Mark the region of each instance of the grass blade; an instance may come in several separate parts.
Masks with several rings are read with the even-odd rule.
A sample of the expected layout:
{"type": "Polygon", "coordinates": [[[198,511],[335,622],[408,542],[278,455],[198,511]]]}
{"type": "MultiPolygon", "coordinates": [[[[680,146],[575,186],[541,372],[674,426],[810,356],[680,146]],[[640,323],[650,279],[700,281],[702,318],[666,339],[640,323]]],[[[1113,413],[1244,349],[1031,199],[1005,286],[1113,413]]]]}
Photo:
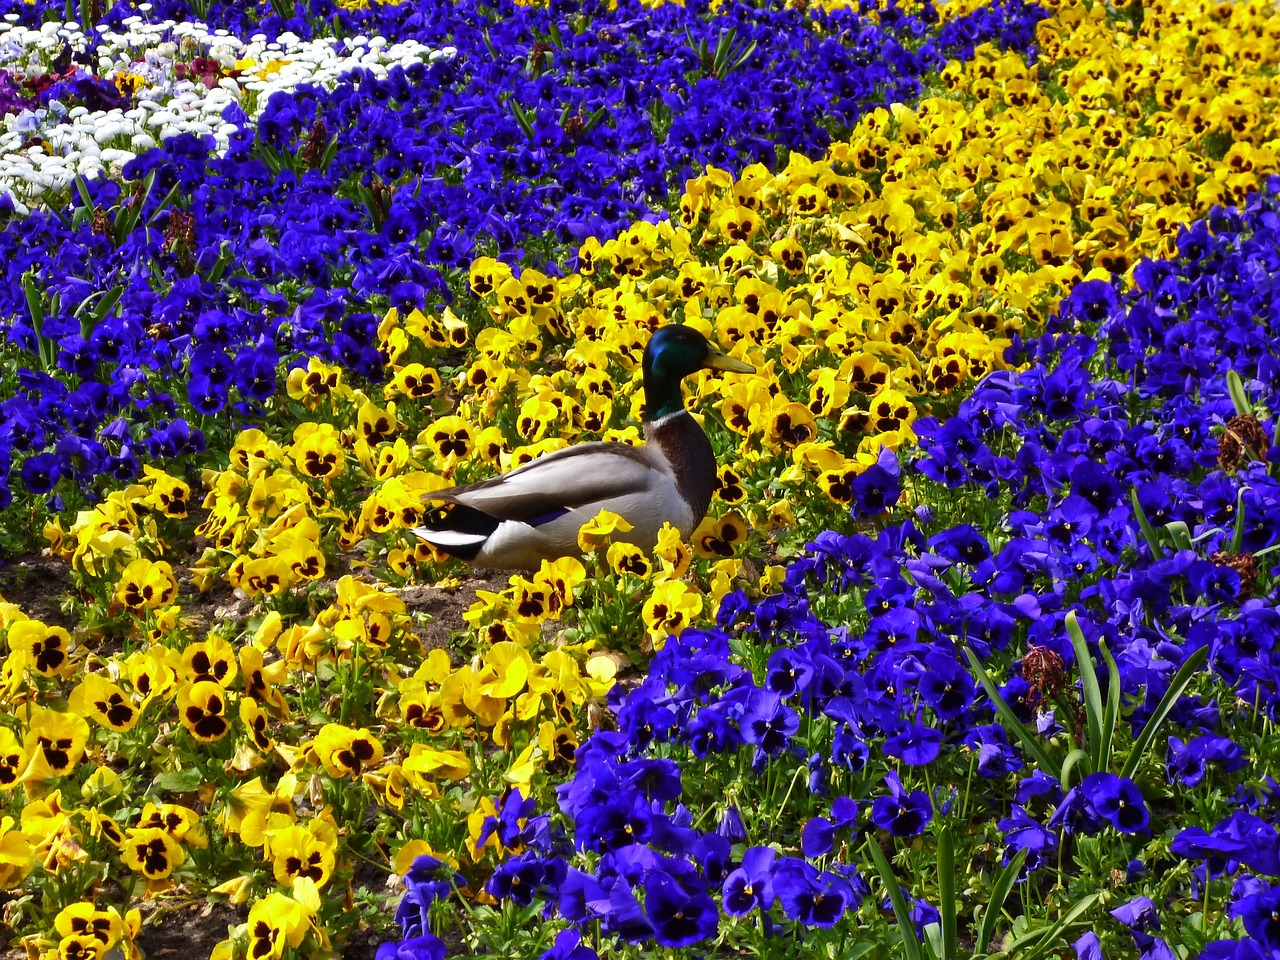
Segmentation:
{"type": "MultiPolygon", "coordinates": [[[[1245,517],[1244,496],[1248,487],[1242,486],[1238,492],[1236,504],[1236,516],[1229,550],[1230,554],[1239,554],[1243,539],[1245,527],[1245,517]]],[[[1280,421],[1278,421],[1278,430],[1280,430],[1280,421]]]]}
{"type": "Polygon", "coordinates": [[[1164,525],[1173,546],[1176,551],[1193,549],[1189,529],[1184,521],[1172,521],[1164,525]]]}
{"type": "Polygon", "coordinates": [[[938,834],[938,853],[939,909],[941,921],[942,945],[942,957],[947,960],[958,956],[957,951],[958,934],[955,887],[956,881],[954,858],[954,840],[949,827],[943,827],[938,834]]]}
{"type": "Polygon", "coordinates": [[[903,941],[907,960],[924,960],[922,951],[915,932],[915,926],[911,919],[910,911],[890,863],[874,837],[868,838],[867,849],[886,888],[903,941]]]}
{"type": "Polygon", "coordinates": [[[1066,616],[1065,625],[1073,646],[1077,667],[1080,673],[1085,712],[1088,757],[1094,772],[1105,770],[1105,755],[1109,744],[1103,744],[1103,708],[1101,694],[1092,657],[1087,642],[1079,625],[1076,613],[1073,609],[1066,616]]]}
{"type": "Polygon", "coordinates": [[[84,207],[91,211],[95,208],[88,188],[87,182],[83,176],[78,174],[73,181],[75,188],[81,199],[84,207]]]}
{"type": "Polygon", "coordinates": [[[976,932],[975,952],[984,952],[995,935],[996,924],[1003,912],[1004,903],[1016,882],[1024,862],[1030,851],[1022,848],[997,875],[987,907],[984,911],[976,932]]]}
{"type": "Polygon", "coordinates": [[[1134,746],[1120,774],[1123,777],[1131,778],[1139,763],[1154,740],[1177,701],[1207,658],[1208,648],[1202,647],[1190,655],[1175,675],[1168,689],[1136,739],[1134,746]]]}
{"type": "Polygon", "coordinates": [[[1035,758],[1043,772],[1061,781],[1061,767],[1054,762],[1036,736],[1024,725],[1001,695],[996,685],[971,648],[966,645],[963,649],[972,669],[995,706],[998,714],[1018,737],[1027,751],[1035,758]]]}
{"type": "Polygon", "coordinates": [[[1060,784],[1063,790],[1069,790],[1071,776],[1075,768],[1083,760],[1087,768],[1090,764],[1089,755],[1085,750],[1077,748],[1070,751],[1063,761],[1060,784]]]}
{"type": "Polygon", "coordinates": [[[752,41],[746,48],[742,54],[738,56],[732,64],[728,67],[727,73],[733,73],[739,69],[751,58],[758,46],[758,41],[752,41]]]}
{"type": "Polygon", "coordinates": [[[1107,700],[1103,723],[1103,735],[1106,745],[1106,751],[1098,772],[1105,772],[1108,767],[1120,713],[1121,683],[1117,664],[1106,645],[1105,640],[1099,638],[1099,648],[1108,669],[1108,681],[1107,700]]]}
{"type": "Polygon", "coordinates": [[[156,207],[147,221],[147,226],[154,226],[161,212],[167,208],[171,202],[179,193],[181,189],[181,183],[175,183],[164,196],[156,207]]]}
{"type": "Polygon", "coordinates": [[[1130,502],[1135,516],[1154,559],[1158,560],[1164,558],[1164,551],[1154,530],[1151,526],[1139,501],[1136,488],[1130,491],[1130,502]]]}
{"type": "Polygon", "coordinates": [[[1249,400],[1241,378],[1233,368],[1227,372],[1226,379],[1228,391],[1237,415],[1244,416],[1253,414],[1253,407],[1249,400]]]}
{"type": "Polygon", "coordinates": [[[1100,894],[1091,894],[1074,904],[1050,927],[1033,931],[1019,938],[1010,945],[1009,950],[1010,954],[1019,957],[1019,960],[1035,960],[1053,946],[1061,931],[1092,906],[1099,898],[1100,894]],[[1028,953],[1013,953],[1015,949],[1038,939],[1038,945],[1028,953]]]}
{"type": "Polygon", "coordinates": [[[42,294],[39,288],[34,273],[29,271],[22,276],[21,283],[31,319],[33,332],[36,340],[37,354],[40,359],[43,370],[48,371],[54,367],[56,359],[56,346],[44,335],[44,322],[46,315],[42,294]]]}

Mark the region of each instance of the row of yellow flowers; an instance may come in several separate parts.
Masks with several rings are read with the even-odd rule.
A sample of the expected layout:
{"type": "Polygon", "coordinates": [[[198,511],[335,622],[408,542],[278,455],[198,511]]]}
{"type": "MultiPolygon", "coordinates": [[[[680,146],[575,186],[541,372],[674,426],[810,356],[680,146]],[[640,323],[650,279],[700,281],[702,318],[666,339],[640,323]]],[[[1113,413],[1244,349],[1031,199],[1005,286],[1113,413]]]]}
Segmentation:
{"type": "Polygon", "coordinates": [[[1277,30],[1267,4],[1168,0],[1147,6],[1140,30],[1105,20],[1101,5],[1066,4],[1040,26],[1037,63],[989,48],[943,72],[940,89],[916,106],[875,111],[823,158],[792,157],[781,170],[709,171],[690,181],[675,218],[583,245],[576,270],[563,278],[480,259],[469,272],[474,298],[437,313],[389,311],[378,335],[389,359],[384,388],[353,386],[341,369],[315,361],[292,372],[275,430],[244,432],[200,493],[157,469],[48,535],[52,553],[68,562],[88,603],[73,630],[0,606],[0,887],[42,889],[45,936],[30,941],[35,954],[98,956],[137,939],[137,898],[184,891],[250,905],[246,923],[219,956],[270,956],[327,944],[358,858],[396,869],[429,848],[453,856],[478,892],[486,850],[476,843],[505,788],[534,789],[565,769],[614,680],[610,647],[653,644],[709,614],[733,586],[767,589],[778,568],[758,569],[761,532],[793,525],[798,502],[813,504],[801,519],[818,525],[839,515],[854,479],[882,448],[911,442],[916,417],[944,413],[975,378],[1001,365],[1012,336],[1035,330],[1060,296],[1083,277],[1128,272],[1142,255],[1168,255],[1178,227],[1216,202],[1237,200],[1275,168],[1277,30]],[[429,650],[404,596],[377,583],[439,578],[451,570],[406,531],[422,519],[431,490],[487,475],[582,438],[638,441],[642,399],[636,373],[650,331],[676,319],[699,327],[760,371],[731,385],[699,375],[690,379],[690,407],[702,418],[723,463],[713,514],[687,544],[667,535],[652,558],[608,539],[617,519],[605,517],[583,532],[584,560],[566,560],[477,595],[459,651],[429,650]],[[250,599],[248,618],[207,625],[189,616],[188,583],[250,599]],[[90,902],[105,877],[128,879],[118,907],[90,902]]]}

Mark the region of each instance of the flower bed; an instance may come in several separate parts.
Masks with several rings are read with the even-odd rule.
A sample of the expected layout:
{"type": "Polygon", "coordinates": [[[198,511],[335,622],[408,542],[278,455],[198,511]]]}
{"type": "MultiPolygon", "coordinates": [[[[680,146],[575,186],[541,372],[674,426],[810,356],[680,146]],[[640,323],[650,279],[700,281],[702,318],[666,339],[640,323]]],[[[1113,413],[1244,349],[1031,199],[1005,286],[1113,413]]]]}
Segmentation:
{"type": "Polygon", "coordinates": [[[12,222],[0,236],[6,271],[0,297],[10,348],[4,420],[10,478],[0,496],[55,493],[73,509],[110,483],[135,477],[140,459],[191,461],[208,441],[204,419],[227,411],[214,446],[228,446],[230,421],[264,423],[284,401],[276,393],[288,370],[314,354],[368,378],[383,370],[373,336],[386,307],[438,309],[461,290],[459,273],[478,252],[535,262],[556,257],[592,233],[605,238],[641,216],[655,217],[698,163],[775,163],[778,150],[819,150],[872,105],[916,95],[922,75],[979,41],[998,37],[1024,46],[1037,13],[1017,2],[949,20],[930,35],[931,8],[877,22],[849,10],[817,15],[728,4],[712,17],[701,7],[592,7],[579,13],[516,7],[463,9],[449,3],[436,10],[418,5],[399,31],[402,40],[457,52],[426,65],[362,71],[331,92],[309,87],[268,100],[256,127],[245,123],[242,104],[226,108],[237,130],[224,157],[213,140],[183,133],[124,166],[128,181],[90,180],[71,196],[72,204],[12,222]],[[653,22],[647,33],[630,29],[640,15],[653,22]],[[30,454],[45,455],[40,466],[22,469],[30,454]],[[74,433],[74,453],[56,445],[74,433]]]}
{"type": "MultiPolygon", "coordinates": [[[[745,149],[723,170],[683,144],[693,176],[677,198],[666,186],[641,202],[666,220],[621,209],[555,267],[555,201],[512,212],[511,233],[442,261],[409,177],[384,202],[365,174],[395,155],[367,131],[403,132],[445,93],[433,78],[489,48],[439,19],[405,27],[427,47],[456,40],[456,59],[275,100],[220,159],[181,136],[134,162],[156,176],[136,209],[107,181],[85,184],[110,235],[38,211],[4,235],[27,250],[68,228],[92,239],[111,284],[151,257],[165,280],[130,279],[122,313],[44,344],[51,369],[86,353],[86,372],[11,374],[7,430],[26,447],[15,466],[27,487],[84,508],[45,523],[45,501],[18,502],[67,593],[66,611],[1,606],[0,887],[16,891],[6,916],[32,950],[50,956],[136,951],[145,906],[212,900],[233,925],[215,957],[314,955],[393,923],[382,880],[407,874],[396,956],[436,957],[444,950],[585,960],[597,953],[749,951],[770,955],[1064,950],[1154,951],[1249,936],[1268,947],[1272,784],[1241,764],[1269,762],[1272,500],[1270,274],[1274,272],[1275,22],[1260,5],[1210,6],[1176,0],[1128,15],[1066,4],[1036,29],[1037,58],[972,43],[998,22],[1026,40],[1020,8],[879,13],[841,41],[842,57],[870,36],[924,99],[868,112],[840,137],[761,165],[745,149]],[[608,523],[585,531],[587,553],[451,600],[461,572],[408,535],[429,490],[480,477],[581,438],[636,439],[641,404],[634,367],[651,328],[677,318],[707,330],[760,373],[689,384],[722,466],[711,517],[687,544],[665,536],[652,558],[608,541],[608,523]],[[234,247],[209,246],[201,230],[256,202],[256,227],[221,221],[234,247]],[[422,612],[453,602],[468,629],[443,638],[422,612]],[[166,370],[181,370],[186,397],[150,393],[166,370]],[[111,470],[81,502],[74,479],[111,470]],[[965,60],[937,62],[945,31],[965,60]],[[90,349],[120,350],[118,377],[90,349]],[[140,428],[132,408],[169,422],[140,428]],[[141,330],[144,308],[169,330],[141,330]],[[305,243],[337,237],[307,261],[305,243]],[[330,225],[308,203],[343,214],[330,225]]],[[[598,11],[581,44],[603,44],[623,70],[692,17],[712,57],[730,22],[758,49],[714,81],[726,92],[751,70],[799,70],[785,27],[823,38],[854,16],[728,8],[598,11]],[[600,30],[641,16],[656,28],[644,41],[600,30]]],[[[511,8],[489,34],[493,51],[523,50],[512,90],[588,89],[564,30],[537,62],[521,29],[571,14],[511,8]]],[[[485,190],[537,180],[494,163],[485,190]]],[[[579,177],[580,143],[553,174],[579,177]]],[[[66,280],[66,303],[93,292],[66,280]]],[[[797,97],[821,85],[798,74],[797,97]]]]}

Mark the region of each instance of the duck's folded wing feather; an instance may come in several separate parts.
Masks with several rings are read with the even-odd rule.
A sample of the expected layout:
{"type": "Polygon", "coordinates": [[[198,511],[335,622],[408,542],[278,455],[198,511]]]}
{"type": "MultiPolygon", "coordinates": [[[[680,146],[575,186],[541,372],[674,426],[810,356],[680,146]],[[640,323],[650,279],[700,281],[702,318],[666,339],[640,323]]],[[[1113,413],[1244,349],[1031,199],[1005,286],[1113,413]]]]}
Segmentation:
{"type": "Polygon", "coordinates": [[[503,520],[517,520],[535,525],[553,519],[569,510],[631,494],[643,494],[661,480],[660,471],[642,448],[611,441],[577,445],[545,455],[511,472],[489,480],[430,493],[427,498],[459,503],[503,520]]]}

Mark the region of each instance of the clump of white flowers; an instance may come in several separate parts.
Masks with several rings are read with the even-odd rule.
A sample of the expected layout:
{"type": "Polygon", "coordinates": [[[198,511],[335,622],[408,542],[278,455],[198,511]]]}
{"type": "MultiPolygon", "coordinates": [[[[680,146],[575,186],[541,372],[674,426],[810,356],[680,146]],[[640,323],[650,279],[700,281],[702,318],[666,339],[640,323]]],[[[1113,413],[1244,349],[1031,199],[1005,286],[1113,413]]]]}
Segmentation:
{"type": "Polygon", "coordinates": [[[126,161],[164,140],[183,133],[214,136],[219,151],[225,151],[238,125],[223,118],[229,105],[238,104],[252,124],[275,92],[293,90],[305,82],[331,89],[357,67],[381,77],[394,65],[406,66],[456,54],[452,47],[435,50],[414,41],[391,43],[380,37],[328,38],[306,41],[289,32],[270,42],[262,33],[243,40],[196,22],[147,22],[138,15],[124,21],[120,32],[101,24],[90,37],[75,23],[47,22],[37,29],[23,28],[12,14],[0,23],[0,79],[12,95],[0,103],[5,113],[0,140],[0,195],[11,194],[19,213],[68,187],[75,177],[118,176],[126,161]],[[104,94],[98,100],[118,99],[123,104],[90,108],[74,96],[50,97],[54,83],[85,78],[95,81],[104,94]],[[44,96],[32,95],[32,80],[44,88],[44,96]]]}

